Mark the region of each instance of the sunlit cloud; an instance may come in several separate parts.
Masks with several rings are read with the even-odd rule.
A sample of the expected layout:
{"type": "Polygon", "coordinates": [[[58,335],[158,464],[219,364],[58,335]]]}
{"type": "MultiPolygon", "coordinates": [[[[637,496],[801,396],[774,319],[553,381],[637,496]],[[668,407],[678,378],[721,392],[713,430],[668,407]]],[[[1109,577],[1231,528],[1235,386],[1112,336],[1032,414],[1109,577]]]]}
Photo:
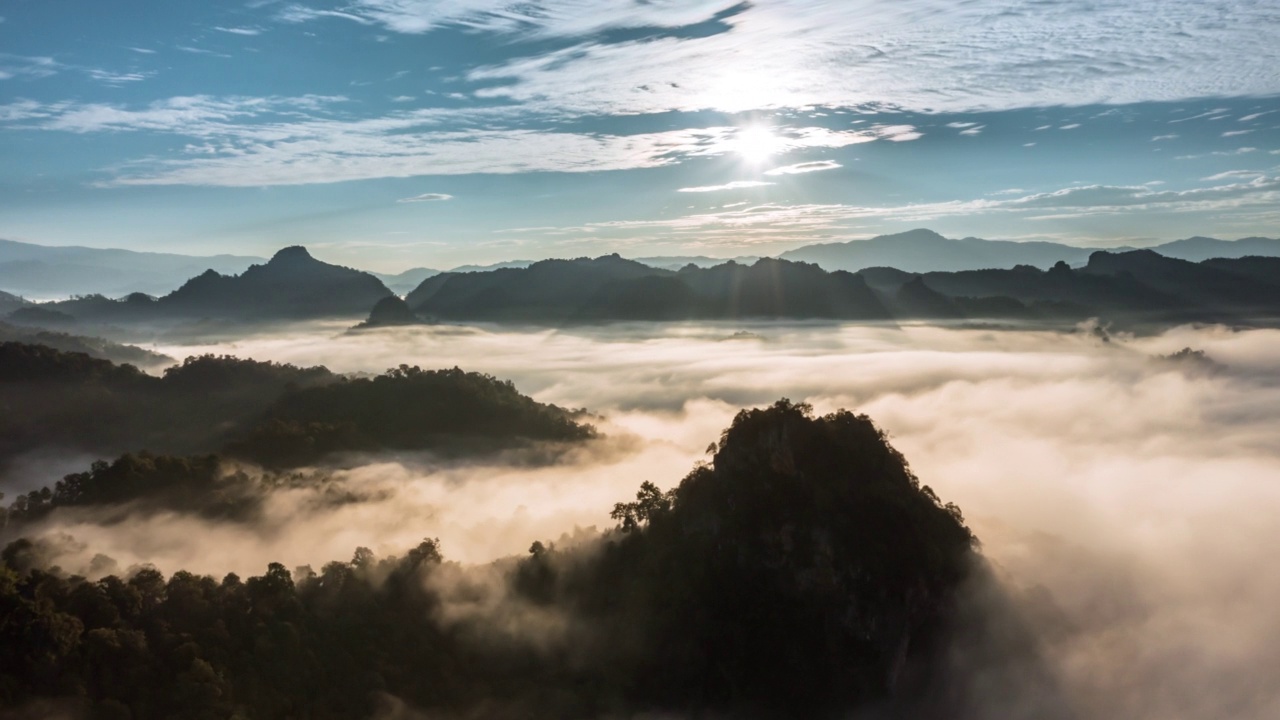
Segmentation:
{"type": "Polygon", "coordinates": [[[774,183],[761,181],[734,181],[721,185],[679,188],[677,192],[692,193],[700,193],[760,187],[774,185],[774,183]]]}
{"type": "Polygon", "coordinates": [[[779,167],[766,171],[762,174],[769,176],[801,174],[842,168],[842,165],[834,161],[813,161],[779,167]]]}
{"type": "Polygon", "coordinates": [[[415,203],[424,202],[445,201],[453,199],[453,195],[442,193],[427,193],[419,195],[396,200],[400,203],[415,203]]]}

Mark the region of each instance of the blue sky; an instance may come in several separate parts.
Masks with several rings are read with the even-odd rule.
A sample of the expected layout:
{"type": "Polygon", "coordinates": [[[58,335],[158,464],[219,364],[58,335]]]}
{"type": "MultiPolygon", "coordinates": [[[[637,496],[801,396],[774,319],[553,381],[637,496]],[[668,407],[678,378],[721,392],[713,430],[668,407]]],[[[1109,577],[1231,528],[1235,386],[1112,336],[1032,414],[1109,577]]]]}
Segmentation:
{"type": "Polygon", "coordinates": [[[848,240],[924,226],[951,236],[1055,240],[1093,246],[1149,243],[1200,234],[1229,238],[1280,234],[1280,9],[1276,2],[1121,0],[1066,1],[560,0],[137,1],[7,0],[0,13],[0,237],[33,242],[195,253],[268,254],[286,244],[305,244],[323,259],[380,270],[619,252],[628,256],[773,254],[809,242],[848,240]]]}

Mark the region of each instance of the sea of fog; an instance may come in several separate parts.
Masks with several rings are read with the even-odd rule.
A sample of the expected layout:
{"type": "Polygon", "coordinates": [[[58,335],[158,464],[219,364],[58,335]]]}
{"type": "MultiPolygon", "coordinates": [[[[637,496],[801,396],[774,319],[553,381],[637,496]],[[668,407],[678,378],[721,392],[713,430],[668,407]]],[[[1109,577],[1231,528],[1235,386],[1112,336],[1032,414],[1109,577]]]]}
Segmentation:
{"type": "Polygon", "coordinates": [[[1183,327],[1153,336],[1108,335],[1088,327],[1075,332],[816,324],[624,325],[553,330],[434,325],[348,334],[337,325],[311,325],[210,345],[161,345],[154,349],[175,357],[212,352],[371,374],[402,364],[481,371],[506,379],[538,400],[591,411],[605,439],[566,451],[552,464],[526,453],[454,465],[427,456],[368,458],[336,475],[368,501],[335,506],[315,502],[307,490],[282,491],[271,498],[262,521],[248,526],[163,514],[107,526],[65,515],[54,528],[121,563],[153,562],[163,570],[257,574],[272,560],[290,567],[349,558],[356,545],[396,554],[425,537],[439,537],[447,559],[476,563],[528,550],[530,543],[608,527],[612,503],[631,498],[642,480],[671,488],[699,461],[739,409],[785,398],[809,402],[819,414],[843,407],[867,414],[886,431],[924,484],[961,508],[1003,581],[1043,631],[1042,641],[1082,717],[1149,718],[1280,717],[1280,575],[1274,568],[1280,530],[1280,331],[1183,327]],[[1160,360],[1184,347],[1203,350],[1215,363],[1160,360]]]}

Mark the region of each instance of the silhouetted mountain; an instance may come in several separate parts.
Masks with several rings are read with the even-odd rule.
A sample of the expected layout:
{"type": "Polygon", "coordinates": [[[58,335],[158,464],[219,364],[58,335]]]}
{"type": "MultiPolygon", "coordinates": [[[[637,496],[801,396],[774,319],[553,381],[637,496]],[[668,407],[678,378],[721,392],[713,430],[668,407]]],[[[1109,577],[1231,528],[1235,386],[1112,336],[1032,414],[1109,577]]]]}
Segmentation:
{"type": "Polygon", "coordinates": [[[418,286],[424,280],[440,273],[442,271],[421,267],[417,267],[396,274],[376,273],[371,273],[385,284],[387,288],[398,295],[403,295],[418,286]]]}
{"type": "Polygon", "coordinates": [[[1260,237],[1248,237],[1233,241],[1229,241],[1205,237],[1197,236],[1190,238],[1170,242],[1148,248],[1164,256],[1196,262],[1217,258],[1240,258],[1250,256],[1280,256],[1280,239],[1260,237]]]}
{"type": "MultiPolygon", "coordinates": [[[[1017,265],[1028,265],[1044,270],[1061,261],[1073,266],[1083,265],[1094,250],[1059,243],[996,241],[977,238],[949,239],[931,230],[917,229],[901,233],[878,236],[867,240],[809,245],[782,253],[779,258],[815,263],[829,270],[860,271],[867,268],[886,267],[917,273],[1011,268],[1017,265]]],[[[1251,255],[1280,257],[1280,240],[1256,237],[1227,241],[1201,237],[1195,237],[1149,247],[1164,256],[1197,262],[1212,258],[1233,258],[1251,255]]],[[[1116,253],[1130,251],[1130,246],[1109,249],[1116,253]]]]}
{"type": "Polygon", "coordinates": [[[502,269],[485,273],[447,273],[429,279],[407,296],[408,305],[420,315],[452,319],[552,322],[627,320],[725,319],[757,317],[886,319],[887,311],[861,277],[847,273],[828,273],[815,266],[765,258],[748,267],[731,261],[708,269],[689,265],[677,272],[655,268],[614,255],[591,259],[541,261],[523,269],[502,269]]]}
{"type": "Polygon", "coordinates": [[[625,260],[615,254],[594,259],[547,260],[534,263],[526,268],[502,268],[487,272],[447,273],[428,279],[406,297],[409,307],[419,314],[447,318],[521,321],[556,321],[570,319],[584,311],[584,305],[607,285],[666,272],[633,261],[625,260]]]}
{"type": "Polygon", "coordinates": [[[978,238],[949,239],[931,230],[917,229],[901,233],[879,236],[866,240],[810,245],[782,253],[779,258],[814,263],[828,270],[856,271],[873,267],[890,267],[909,272],[954,271],[1012,267],[1020,263],[1046,269],[1060,260],[1072,265],[1083,263],[1091,251],[1087,249],[1046,242],[991,241],[978,238]]]}
{"type": "Polygon", "coordinates": [[[1268,257],[1249,256],[1240,258],[1221,258],[1206,260],[1201,263],[1205,266],[1239,275],[1246,276],[1254,280],[1270,285],[1280,285],[1280,257],[1268,257]]]}
{"type": "MultiPolygon", "coordinates": [[[[1280,306],[1280,288],[1275,280],[1268,282],[1253,276],[1207,264],[1167,257],[1152,250],[1139,250],[1119,253],[1099,251],[1092,254],[1084,272],[1092,274],[1135,279],[1145,285],[1167,295],[1177,297],[1182,304],[1208,315],[1217,312],[1231,314],[1273,310],[1280,306]]],[[[1251,263],[1237,262],[1233,267],[1248,267],[1251,263]]]]}
{"type": "Polygon", "coordinates": [[[209,318],[242,321],[307,319],[312,318],[364,316],[377,301],[392,294],[378,279],[368,273],[322,262],[313,258],[304,248],[295,246],[280,250],[265,264],[252,266],[239,276],[224,276],[210,269],[187,281],[176,291],[157,299],[137,292],[117,301],[98,295],[75,298],[42,306],[51,308],[83,320],[112,323],[127,323],[186,318],[209,318]]]}
{"type": "Polygon", "coordinates": [[[732,261],[706,269],[690,265],[674,273],[613,256],[590,259],[542,261],[524,269],[505,269],[486,273],[442,274],[427,280],[407,296],[407,305],[419,316],[448,319],[550,323],[649,320],[772,318],[869,320],[920,319],[944,320],[991,319],[1062,322],[1098,317],[1125,323],[1165,324],[1192,321],[1265,324],[1280,322],[1280,258],[1245,258],[1194,263],[1162,256],[1148,249],[1122,252],[1095,251],[1083,267],[1073,269],[1061,260],[1047,271],[1024,264],[1013,268],[920,273],[876,266],[856,273],[826,271],[816,265],[764,258],[747,267],[732,261]]]}
{"type": "Polygon", "coordinates": [[[45,246],[0,239],[0,288],[38,298],[53,298],[81,294],[102,294],[117,296],[136,291],[158,294],[172,291],[185,279],[209,269],[226,274],[239,273],[262,258],[230,255],[200,256],[67,246],[45,246]]]}
{"type": "Polygon", "coordinates": [[[731,260],[737,263],[747,265],[755,263],[761,256],[737,256],[730,258],[715,258],[704,256],[659,256],[632,258],[636,261],[656,268],[672,270],[678,270],[688,265],[706,268],[722,264],[731,260]]]}
{"type": "Polygon", "coordinates": [[[241,275],[229,277],[208,272],[189,281],[176,291],[156,301],[162,311],[190,316],[228,316],[294,318],[364,315],[379,300],[392,294],[379,280],[368,273],[322,262],[313,258],[302,246],[280,249],[267,264],[252,266],[241,275]]]}
{"type": "Polygon", "coordinates": [[[906,318],[933,318],[944,319],[965,317],[964,313],[957,305],[953,299],[935,291],[926,284],[924,278],[917,276],[905,282],[899,287],[894,297],[894,303],[891,307],[896,316],[906,318]]]}
{"type": "Polygon", "coordinates": [[[447,272],[457,273],[478,272],[485,272],[500,269],[516,268],[515,269],[527,267],[537,261],[531,260],[512,260],[483,265],[477,265],[471,264],[458,266],[447,272]]]}
{"type": "Polygon", "coordinates": [[[353,328],[357,330],[381,327],[398,326],[420,324],[424,322],[411,311],[406,301],[396,296],[389,296],[377,301],[366,320],[353,328]]]}
{"type": "Polygon", "coordinates": [[[973,318],[1045,319],[1078,320],[1097,316],[1126,323],[1166,324],[1192,321],[1274,325],[1280,315],[1280,258],[1248,258],[1192,262],[1166,257],[1148,249],[1120,252],[1094,251],[1085,267],[1073,269],[1060,262],[1046,272],[1025,264],[1008,270],[997,269],[911,274],[888,268],[873,268],[862,272],[897,317],[947,318],[959,316],[973,318]]]}

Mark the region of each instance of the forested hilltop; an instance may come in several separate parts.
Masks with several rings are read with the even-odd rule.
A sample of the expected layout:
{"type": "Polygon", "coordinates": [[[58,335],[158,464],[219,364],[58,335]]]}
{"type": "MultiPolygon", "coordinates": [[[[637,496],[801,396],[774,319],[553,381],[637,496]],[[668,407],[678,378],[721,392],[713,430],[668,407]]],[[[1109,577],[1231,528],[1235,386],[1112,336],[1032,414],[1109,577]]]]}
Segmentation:
{"type": "MultiPolygon", "coordinates": [[[[407,706],[435,717],[584,718],[672,713],[692,716],[834,718],[869,710],[889,717],[968,718],[974,710],[973,678],[998,679],[999,667],[979,652],[958,666],[950,660],[974,619],[960,601],[964,588],[982,577],[972,537],[955,505],[945,505],[918,480],[870,419],[843,411],[822,417],[784,400],[767,409],[742,411],[716,444],[712,463],[698,465],[670,492],[645,483],[634,500],[614,506],[618,526],[595,541],[534,542],[526,556],[473,568],[446,561],[438,542],[426,540],[400,557],[377,558],[361,547],[350,561],[291,570],[273,562],[262,576],[213,578],[144,567],[98,579],[68,576],[57,568],[57,547],[49,542],[18,540],[0,554],[0,703],[33,711],[87,712],[97,718],[369,717],[407,706]]],[[[1027,644],[1007,659],[1026,678],[1038,661],[1027,644]]],[[[1064,717],[1047,685],[1036,699],[1040,717],[1064,717]]],[[[1017,618],[1001,617],[1004,635],[1016,634],[1017,618]]]]}
{"type": "Polygon", "coordinates": [[[427,370],[404,365],[372,378],[348,378],[318,366],[309,368],[214,355],[191,357],[155,378],[133,367],[40,345],[0,343],[0,443],[0,466],[21,453],[47,446],[110,456],[143,449],[167,456],[219,452],[274,468],[287,468],[317,462],[334,453],[409,450],[432,450],[448,454],[479,453],[535,441],[579,441],[594,436],[593,428],[576,422],[578,414],[522,396],[510,382],[460,369],[427,370]]]}

